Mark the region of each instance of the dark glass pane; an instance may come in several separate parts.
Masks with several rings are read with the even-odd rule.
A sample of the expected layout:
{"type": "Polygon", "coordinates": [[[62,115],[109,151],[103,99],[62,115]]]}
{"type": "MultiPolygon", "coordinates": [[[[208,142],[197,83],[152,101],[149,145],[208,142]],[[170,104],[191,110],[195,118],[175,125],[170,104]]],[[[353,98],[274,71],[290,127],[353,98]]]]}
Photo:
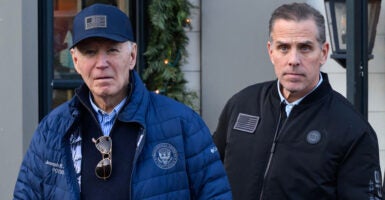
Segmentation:
{"type": "Polygon", "coordinates": [[[72,44],[72,22],[73,18],[80,9],[80,5],[79,0],[54,0],[54,46],[53,79],[79,79],[75,71],[69,49],[72,44]]]}
{"type": "Polygon", "coordinates": [[[54,108],[68,100],[69,100],[73,97],[74,93],[74,90],[72,89],[65,89],[61,90],[57,89],[54,89],[52,93],[53,98],[52,101],[52,108],[54,108]]]}
{"type": "Polygon", "coordinates": [[[115,0],[86,0],[84,1],[85,3],[85,7],[86,7],[95,3],[101,3],[108,4],[116,6],[118,6],[117,1],[115,0]]]}

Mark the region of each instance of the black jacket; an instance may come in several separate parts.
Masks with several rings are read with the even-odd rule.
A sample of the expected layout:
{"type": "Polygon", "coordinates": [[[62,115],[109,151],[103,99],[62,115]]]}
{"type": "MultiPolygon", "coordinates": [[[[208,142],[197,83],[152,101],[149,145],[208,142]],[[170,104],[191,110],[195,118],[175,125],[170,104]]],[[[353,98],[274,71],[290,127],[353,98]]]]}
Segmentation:
{"type": "Polygon", "coordinates": [[[294,200],[325,199],[329,200],[338,199],[360,200],[380,198],[382,194],[378,144],[376,134],[372,128],[343,96],[332,90],[327,75],[323,73],[323,81],[321,85],[294,107],[287,119],[280,119],[280,100],[277,88],[277,82],[273,81],[257,84],[248,87],[233,96],[227,103],[221,114],[217,129],[213,136],[227,171],[235,200],[275,199],[279,200],[290,199],[294,200]],[[280,131],[276,130],[281,126],[280,131]]]}

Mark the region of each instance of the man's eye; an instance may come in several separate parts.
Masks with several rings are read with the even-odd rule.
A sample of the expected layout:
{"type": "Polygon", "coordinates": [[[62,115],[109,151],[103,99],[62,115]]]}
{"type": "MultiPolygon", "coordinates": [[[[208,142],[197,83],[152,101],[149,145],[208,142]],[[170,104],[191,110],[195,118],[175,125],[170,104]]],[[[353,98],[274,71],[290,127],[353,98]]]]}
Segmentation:
{"type": "Polygon", "coordinates": [[[96,50],[95,50],[88,49],[84,51],[84,54],[87,55],[92,55],[96,54],[96,50]]]}
{"type": "Polygon", "coordinates": [[[279,50],[285,52],[289,49],[288,48],[286,45],[282,45],[278,47],[279,50]]]}
{"type": "Polygon", "coordinates": [[[112,48],[108,49],[108,52],[113,53],[111,52],[116,52],[120,51],[116,48],[112,48]]]}
{"type": "Polygon", "coordinates": [[[304,45],[300,47],[300,49],[302,52],[306,52],[311,50],[311,47],[307,45],[304,45]]]}

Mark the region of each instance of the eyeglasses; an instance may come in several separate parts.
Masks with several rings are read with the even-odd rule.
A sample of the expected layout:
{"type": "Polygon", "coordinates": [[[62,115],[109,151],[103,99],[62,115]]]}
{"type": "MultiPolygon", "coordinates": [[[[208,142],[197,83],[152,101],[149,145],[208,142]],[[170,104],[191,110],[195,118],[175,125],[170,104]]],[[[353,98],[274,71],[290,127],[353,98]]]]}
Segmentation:
{"type": "Polygon", "coordinates": [[[108,136],[102,136],[97,139],[92,138],[92,140],[95,144],[96,148],[99,150],[102,155],[102,159],[97,165],[95,169],[95,173],[97,177],[105,180],[110,177],[110,176],[112,172],[112,141],[110,137],[108,136]]]}

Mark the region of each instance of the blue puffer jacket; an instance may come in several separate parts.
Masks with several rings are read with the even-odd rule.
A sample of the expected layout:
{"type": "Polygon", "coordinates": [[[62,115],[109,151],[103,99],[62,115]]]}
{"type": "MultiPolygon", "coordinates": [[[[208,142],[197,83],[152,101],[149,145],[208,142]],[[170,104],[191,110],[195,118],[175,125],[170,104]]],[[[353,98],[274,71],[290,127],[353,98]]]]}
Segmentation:
{"type": "MultiPolygon", "coordinates": [[[[192,110],[182,104],[163,96],[150,93],[144,86],[137,73],[132,73],[135,87],[130,102],[118,116],[119,120],[126,122],[135,122],[141,124],[144,130],[144,136],[138,144],[137,151],[135,155],[131,186],[132,190],[131,200],[156,199],[178,200],[199,199],[205,200],[212,199],[232,199],[229,184],[217,150],[213,143],[208,129],[199,116],[192,110]],[[161,156],[160,149],[166,149],[170,152],[165,157],[161,156]]],[[[55,109],[41,121],[34,135],[29,148],[22,163],[14,192],[14,199],[48,199],[73,200],[80,199],[80,193],[69,143],[69,136],[78,130],[75,123],[79,115],[78,100],[76,97],[55,109]]]]}

